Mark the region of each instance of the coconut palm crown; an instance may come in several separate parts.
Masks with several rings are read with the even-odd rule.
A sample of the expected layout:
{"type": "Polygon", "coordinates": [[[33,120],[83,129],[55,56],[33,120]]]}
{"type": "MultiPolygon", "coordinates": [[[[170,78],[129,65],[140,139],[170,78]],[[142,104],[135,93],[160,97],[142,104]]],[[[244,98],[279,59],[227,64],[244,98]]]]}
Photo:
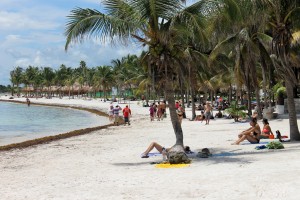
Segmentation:
{"type": "Polygon", "coordinates": [[[134,40],[149,48],[147,53],[151,59],[151,66],[158,69],[161,85],[164,85],[165,95],[169,105],[171,119],[176,138],[176,142],[175,146],[183,146],[183,135],[181,126],[178,120],[174,104],[175,104],[173,83],[181,72],[183,60],[187,57],[184,53],[187,48],[189,43],[193,43],[196,38],[202,40],[203,44],[207,41],[203,33],[205,20],[202,14],[208,1],[198,1],[188,7],[184,6],[185,1],[177,0],[105,0],[103,3],[105,7],[105,13],[96,10],[79,8],[73,9],[68,17],[68,21],[66,25],[66,42],[65,49],[67,50],[71,42],[81,42],[85,39],[93,37],[97,38],[103,41],[109,41],[115,44],[116,43],[126,44],[134,40]]]}

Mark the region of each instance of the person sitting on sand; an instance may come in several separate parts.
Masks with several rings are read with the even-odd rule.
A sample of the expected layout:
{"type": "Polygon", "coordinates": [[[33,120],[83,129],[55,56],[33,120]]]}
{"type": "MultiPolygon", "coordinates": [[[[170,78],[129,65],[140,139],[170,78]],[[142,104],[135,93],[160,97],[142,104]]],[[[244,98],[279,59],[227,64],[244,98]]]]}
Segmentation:
{"type": "Polygon", "coordinates": [[[250,122],[251,127],[242,132],[238,135],[239,139],[231,145],[238,145],[243,141],[246,139],[252,144],[256,144],[259,143],[260,139],[259,140],[261,132],[259,124],[257,124],[257,120],[256,118],[252,118],[250,122]]]}
{"type": "MultiPolygon", "coordinates": [[[[144,153],[141,154],[141,158],[147,158],[149,157],[148,153],[149,155],[149,152],[155,148],[158,151],[163,154],[168,152],[171,148],[166,148],[155,142],[152,142],[149,146],[144,153]]],[[[189,146],[185,146],[184,149],[185,153],[191,153],[190,147],[189,146]]]]}
{"type": "Polygon", "coordinates": [[[270,137],[270,135],[274,135],[269,124],[268,119],[265,119],[265,117],[262,121],[264,125],[262,131],[262,133],[260,135],[260,139],[269,139],[270,137]]]}

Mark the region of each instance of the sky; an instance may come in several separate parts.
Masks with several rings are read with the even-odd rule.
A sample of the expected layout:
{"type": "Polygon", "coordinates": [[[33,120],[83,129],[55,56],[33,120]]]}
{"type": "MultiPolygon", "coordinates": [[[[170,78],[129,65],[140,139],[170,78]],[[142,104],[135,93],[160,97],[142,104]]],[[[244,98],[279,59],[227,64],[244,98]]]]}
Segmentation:
{"type": "Polygon", "coordinates": [[[114,46],[108,43],[103,43],[94,39],[86,40],[82,43],[71,44],[67,52],[64,49],[66,39],[64,35],[66,21],[71,10],[77,7],[96,9],[102,11],[103,7],[100,0],[0,0],[0,85],[6,85],[10,84],[10,71],[17,67],[27,68],[29,65],[37,67],[51,67],[57,70],[62,63],[68,67],[77,68],[81,60],[85,61],[88,67],[94,67],[104,65],[110,65],[112,59],[119,59],[129,54],[134,54],[139,55],[142,49],[140,45],[136,44],[131,44],[127,46],[114,46]]]}

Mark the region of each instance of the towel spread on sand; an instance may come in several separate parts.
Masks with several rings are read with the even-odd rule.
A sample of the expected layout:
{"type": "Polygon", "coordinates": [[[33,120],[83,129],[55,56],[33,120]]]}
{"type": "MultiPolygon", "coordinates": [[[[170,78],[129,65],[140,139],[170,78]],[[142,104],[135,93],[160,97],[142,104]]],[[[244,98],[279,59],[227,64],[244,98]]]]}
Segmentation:
{"type": "Polygon", "coordinates": [[[177,164],[163,163],[159,163],[161,164],[156,164],[155,167],[158,168],[181,168],[190,166],[190,164],[177,164]]]}
{"type": "MultiPolygon", "coordinates": [[[[150,157],[157,156],[162,156],[162,154],[158,152],[153,152],[155,153],[148,153],[149,158],[150,157]]],[[[191,155],[197,154],[196,153],[191,151],[190,153],[187,153],[188,156],[191,155]]]]}

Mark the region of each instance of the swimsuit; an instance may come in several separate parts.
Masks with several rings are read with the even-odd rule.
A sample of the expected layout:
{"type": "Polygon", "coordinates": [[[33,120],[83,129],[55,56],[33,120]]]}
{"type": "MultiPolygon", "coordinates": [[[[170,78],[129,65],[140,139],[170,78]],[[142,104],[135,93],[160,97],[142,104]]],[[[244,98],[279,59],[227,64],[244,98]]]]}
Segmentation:
{"type": "Polygon", "coordinates": [[[208,119],[210,119],[211,112],[210,111],[205,113],[205,117],[208,119]]]}
{"type": "MultiPolygon", "coordinates": [[[[251,144],[256,144],[260,142],[260,139],[259,139],[255,137],[252,138],[254,139],[258,142],[255,142],[251,141],[253,142],[250,141],[251,144]]],[[[255,136],[259,135],[259,133],[253,132],[254,137],[255,136]]]]}

